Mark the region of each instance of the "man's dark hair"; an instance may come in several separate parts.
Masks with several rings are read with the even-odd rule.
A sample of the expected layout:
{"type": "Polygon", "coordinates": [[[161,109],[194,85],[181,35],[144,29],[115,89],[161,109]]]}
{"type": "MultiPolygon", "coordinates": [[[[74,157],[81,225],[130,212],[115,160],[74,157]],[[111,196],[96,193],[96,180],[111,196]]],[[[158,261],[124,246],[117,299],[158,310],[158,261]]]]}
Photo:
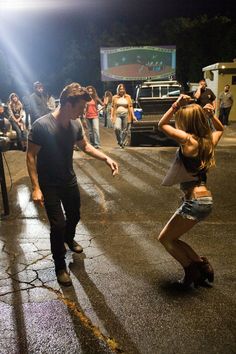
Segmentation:
{"type": "Polygon", "coordinates": [[[35,81],[33,85],[34,89],[40,88],[38,87],[43,87],[43,84],[41,82],[37,81],[36,82],[35,81]]]}
{"type": "Polygon", "coordinates": [[[75,82],[66,86],[62,91],[60,95],[60,105],[63,106],[67,103],[65,102],[69,102],[73,105],[75,105],[78,101],[83,100],[87,101],[85,102],[91,101],[91,97],[88,92],[86,88],[82,87],[79,83],[75,83],[75,82]]]}

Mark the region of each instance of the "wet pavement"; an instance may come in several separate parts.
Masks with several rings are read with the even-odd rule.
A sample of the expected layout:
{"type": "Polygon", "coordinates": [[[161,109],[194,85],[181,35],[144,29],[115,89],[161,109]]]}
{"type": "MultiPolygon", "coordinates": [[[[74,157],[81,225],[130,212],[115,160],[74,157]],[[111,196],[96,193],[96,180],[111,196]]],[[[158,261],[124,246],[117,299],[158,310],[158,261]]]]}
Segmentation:
{"type": "Polygon", "coordinates": [[[178,205],[181,195],[178,188],[161,187],[160,183],[172,160],[175,147],[129,147],[123,150],[116,146],[112,129],[102,128],[101,134],[103,150],[120,163],[120,175],[112,178],[109,170],[103,163],[76,151],[74,155],[74,164],[80,187],[82,200],[81,219],[76,231],[76,239],[84,248],[84,253],[79,255],[68,251],[67,262],[73,282],[73,287],[63,288],[57,283],[50,251],[48,223],[44,210],[35,206],[30,197],[30,184],[26,169],[24,152],[11,151],[5,152],[5,169],[10,205],[10,215],[0,221],[0,354],[25,354],[46,353],[93,354],[120,352],[134,354],[235,353],[235,269],[236,189],[236,122],[226,129],[225,134],[216,152],[217,166],[209,175],[209,184],[214,196],[215,207],[211,216],[204,222],[199,224],[184,237],[201,254],[207,255],[215,268],[216,278],[213,287],[194,289],[181,293],[173,284],[182,277],[182,269],[165,251],[155,238],[178,205]]]}

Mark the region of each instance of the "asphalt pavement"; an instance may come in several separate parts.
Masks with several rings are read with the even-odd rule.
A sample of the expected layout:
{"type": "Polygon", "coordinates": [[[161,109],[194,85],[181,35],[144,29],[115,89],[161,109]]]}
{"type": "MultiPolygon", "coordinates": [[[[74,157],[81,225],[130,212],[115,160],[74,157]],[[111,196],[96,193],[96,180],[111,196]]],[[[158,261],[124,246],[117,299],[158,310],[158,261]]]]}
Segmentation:
{"type": "Polygon", "coordinates": [[[45,211],[35,206],[30,197],[30,184],[25,163],[25,153],[18,151],[9,151],[4,154],[4,165],[10,205],[10,215],[0,220],[0,354],[83,354],[117,353],[142,354],[206,354],[236,353],[235,297],[236,161],[236,123],[232,123],[225,132],[216,152],[217,165],[209,174],[209,185],[214,197],[214,211],[207,220],[199,224],[184,237],[199,253],[207,256],[215,268],[215,282],[212,286],[181,292],[174,284],[184,273],[179,264],[167,254],[156,238],[159,232],[180,202],[181,194],[177,187],[169,188],[160,185],[174,155],[175,147],[128,147],[123,150],[116,144],[113,130],[101,127],[102,149],[120,164],[120,174],[114,178],[105,164],[78,151],[74,152],[74,165],[80,187],[82,201],[81,220],[76,231],[76,239],[84,248],[84,253],[79,255],[68,251],[66,259],[74,285],[66,288],[57,283],[50,251],[49,228],[45,211]]]}

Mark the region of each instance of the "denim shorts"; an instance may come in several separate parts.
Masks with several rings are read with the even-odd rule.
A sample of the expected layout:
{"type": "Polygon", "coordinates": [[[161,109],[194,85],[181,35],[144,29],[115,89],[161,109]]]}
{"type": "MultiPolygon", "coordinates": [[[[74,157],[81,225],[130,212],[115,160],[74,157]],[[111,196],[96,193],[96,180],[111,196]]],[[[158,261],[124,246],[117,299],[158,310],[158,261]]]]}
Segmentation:
{"type": "Polygon", "coordinates": [[[213,201],[212,197],[202,197],[196,199],[184,200],[183,204],[179,207],[175,213],[175,215],[179,215],[185,218],[193,220],[200,221],[204,219],[211,213],[213,205],[213,201]]]}

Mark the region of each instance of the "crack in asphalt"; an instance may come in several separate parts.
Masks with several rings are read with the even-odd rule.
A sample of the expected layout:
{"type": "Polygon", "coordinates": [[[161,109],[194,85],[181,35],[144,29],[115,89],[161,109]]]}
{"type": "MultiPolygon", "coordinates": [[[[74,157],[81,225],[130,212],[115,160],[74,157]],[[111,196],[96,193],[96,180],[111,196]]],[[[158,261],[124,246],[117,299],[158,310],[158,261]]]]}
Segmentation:
{"type": "MultiPolygon", "coordinates": [[[[3,298],[5,296],[18,293],[24,291],[28,291],[34,289],[45,289],[55,294],[58,300],[62,301],[71,313],[80,320],[84,327],[90,331],[94,337],[103,342],[112,352],[117,353],[124,353],[124,351],[119,347],[118,343],[114,339],[103,334],[99,328],[93,324],[89,317],[82,311],[78,304],[71,300],[65,297],[61,291],[54,288],[48,285],[40,278],[39,273],[37,269],[30,269],[28,268],[47,258],[50,254],[43,255],[39,253],[41,257],[36,259],[36,260],[26,264],[19,262],[18,263],[24,266],[21,270],[12,274],[10,271],[11,267],[10,265],[6,268],[5,273],[9,276],[3,279],[10,279],[17,284],[14,290],[3,292],[5,293],[0,294],[0,298],[3,298]],[[24,274],[25,271],[30,271],[35,273],[35,276],[30,281],[22,280],[17,278],[20,274],[24,274]],[[40,281],[41,285],[34,284],[40,281]],[[22,285],[26,285],[26,288],[21,288],[22,285]]],[[[18,253],[13,253],[6,249],[6,245],[4,241],[3,241],[2,251],[10,257],[13,262],[16,260],[19,255],[18,253]]],[[[89,259],[97,258],[103,254],[100,254],[95,256],[89,257],[89,259]]],[[[91,243],[92,243],[93,238],[89,238],[89,247],[92,247],[91,243]]],[[[33,252],[40,252],[40,250],[36,250],[38,251],[33,252]]]]}
{"type": "Polygon", "coordinates": [[[11,294],[18,293],[22,291],[28,291],[34,289],[45,289],[55,294],[58,300],[62,301],[68,309],[72,312],[74,316],[78,318],[85,328],[92,332],[93,336],[99,340],[104,342],[107,347],[114,353],[125,353],[119,346],[119,345],[114,338],[104,335],[98,327],[94,325],[90,319],[79,307],[75,302],[65,297],[60,290],[57,290],[46,284],[40,278],[37,270],[34,270],[36,277],[32,280],[28,282],[26,281],[22,281],[13,277],[10,278],[20,284],[25,284],[29,286],[29,287],[22,289],[18,289],[13,291],[9,291],[2,294],[0,296],[1,297],[11,294]],[[41,285],[36,285],[32,283],[37,280],[43,284],[41,285]]]}

